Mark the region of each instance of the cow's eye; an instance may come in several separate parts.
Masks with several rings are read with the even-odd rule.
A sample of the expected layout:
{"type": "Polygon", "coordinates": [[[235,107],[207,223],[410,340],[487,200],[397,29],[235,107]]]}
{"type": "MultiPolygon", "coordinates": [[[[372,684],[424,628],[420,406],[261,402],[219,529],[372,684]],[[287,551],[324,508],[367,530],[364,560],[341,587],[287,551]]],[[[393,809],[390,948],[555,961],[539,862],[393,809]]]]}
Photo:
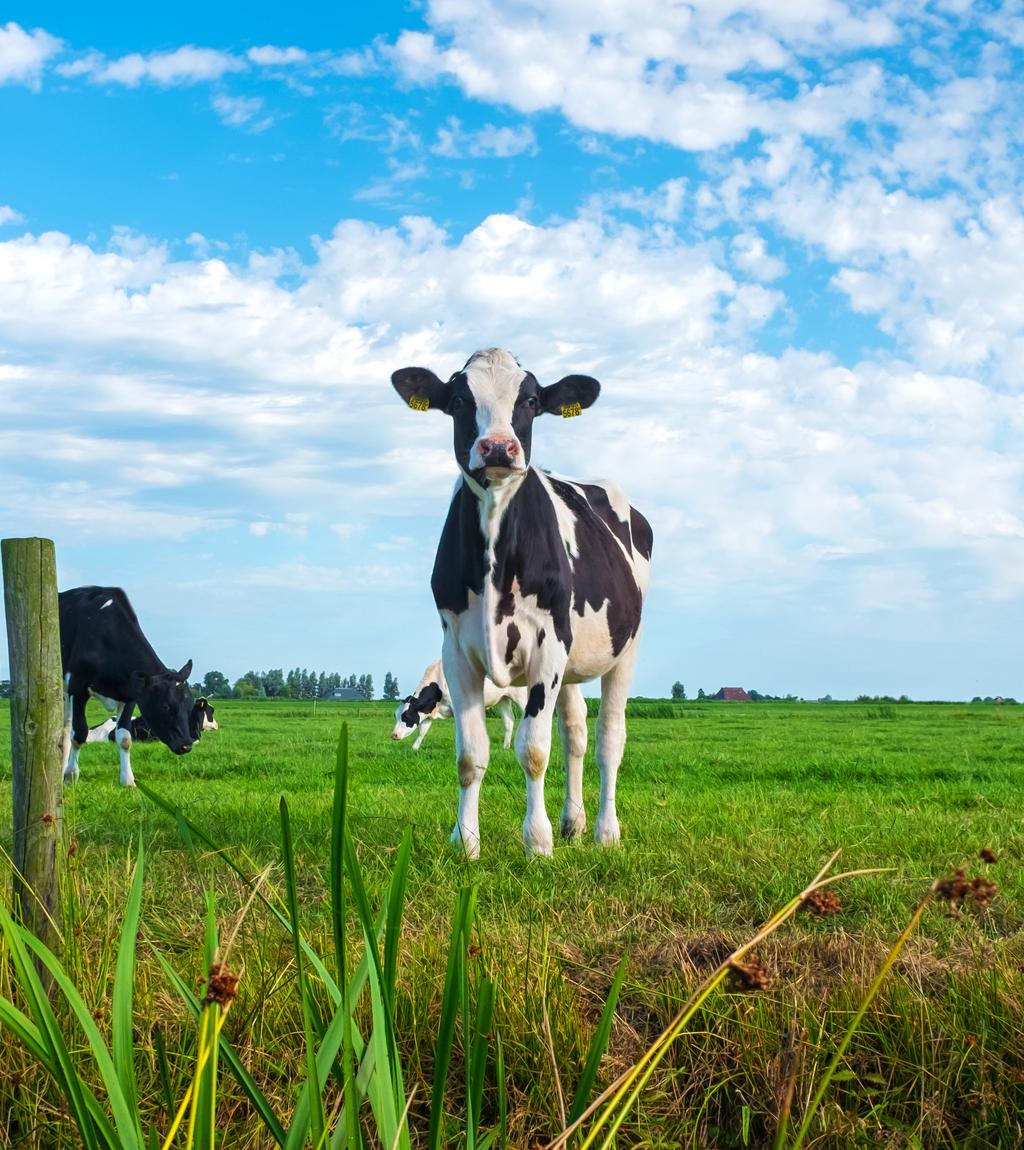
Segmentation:
{"type": "Polygon", "coordinates": [[[530,396],[525,399],[525,405],[530,409],[535,411],[538,407],[538,399],[534,396],[530,396]]]}
{"type": "Polygon", "coordinates": [[[464,405],[464,400],[460,397],[456,396],[450,401],[449,410],[454,412],[461,409],[464,405]]]}

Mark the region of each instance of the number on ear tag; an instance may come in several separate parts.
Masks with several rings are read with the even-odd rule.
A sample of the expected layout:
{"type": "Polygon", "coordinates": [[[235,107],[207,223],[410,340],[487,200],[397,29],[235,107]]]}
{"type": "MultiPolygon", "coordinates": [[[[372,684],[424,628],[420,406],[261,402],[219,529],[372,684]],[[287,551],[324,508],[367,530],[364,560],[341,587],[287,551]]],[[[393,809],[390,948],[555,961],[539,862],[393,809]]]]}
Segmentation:
{"type": "Polygon", "coordinates": [[[581,403],[577,402],[578,403],[567,405],[563,405],[561,411],[563,418],[571,418],[579,416],[582,414],[582,408],[581,403]]]}
{"type": "Polygon", "coordinates": [[[419,411],[428,411],[430,406],[429,399],[416,396],[411,396],[408,402],[409,407],[419,411]]]}

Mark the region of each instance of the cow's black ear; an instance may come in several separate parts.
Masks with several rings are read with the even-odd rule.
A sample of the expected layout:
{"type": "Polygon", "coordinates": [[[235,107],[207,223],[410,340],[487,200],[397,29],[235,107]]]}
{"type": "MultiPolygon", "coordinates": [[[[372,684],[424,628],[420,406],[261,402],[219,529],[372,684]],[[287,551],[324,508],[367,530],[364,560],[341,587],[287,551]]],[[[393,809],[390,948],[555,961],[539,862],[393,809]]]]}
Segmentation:
{"type": "Polygon", "coordinates": [[[200,696],[195,701],[195,706],[199,708],[204,708],[208,705],[208,700],[204,697],[200,696]]]}
{"type": "Polygon", "coordinates": [[[190,659],[181,669],[178,673],[178,678],[183,681],[187,681],[192,669],[193,661],[190,659]]]}
{"type": "Polygon", "coordinates": [[[141,690],[148,690],[152,684],[152,678],[148,673],[140,671],[132,671],[129,677],[129,684],[133,694],[137,694],[141,690]]]}
{"type": "Polygon", "coordinates": [[[570,417],[581,414],[582,410],[592,405],[600,394],[600,383],[592,377],[584,375],[575,374],[567,376],[555,383],[540,389],[541,411],[570,417]]]}
{"type": "Polygon", "coordinates": [[[426,411],[433,409],[444,411],[447,406],[449,386],[445,383],[431,370],[419,367],[407,367],[395,371],[391,377],[392,384],[407,405],[415,410],[426,411]]]}

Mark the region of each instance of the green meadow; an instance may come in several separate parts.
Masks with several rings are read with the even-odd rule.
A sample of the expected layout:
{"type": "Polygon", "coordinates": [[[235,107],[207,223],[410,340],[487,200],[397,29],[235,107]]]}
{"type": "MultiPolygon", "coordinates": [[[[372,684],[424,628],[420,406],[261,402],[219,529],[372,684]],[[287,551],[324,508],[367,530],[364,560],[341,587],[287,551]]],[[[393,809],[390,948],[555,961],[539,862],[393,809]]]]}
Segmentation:
{"type": "MultiPolygon", "coordinates": [[[[622,1147],[772,1147],[785,1100],[798,1126],[854,1013],[932,881],[962,867],[999,885],[987,908],[966,902],[957,918],[937,898],[925,910],[859,1025],[813,1117],[806,1144],[818,1147],[1016,1147],[1024,1144],[1024,824],[1024,706],[633,703],[619,789],[620,849],[557,841],[553,860],[525,860],[520,837],[525,792],[514,752],[501,750],[500,721],[492,719],[492,757],[481,800],[482,859],[469,865],[448,846],[456,799],[453,723],[436,723],[419,751],[390,741],[391,705],[218,701],[220,726],[181,759],[157,744],[132,749],[136,778],[183,812],[219,850],[212,849],[139,791],[118,788],[115,747],[89,744],[83,751],[81,781],[64,795],[65,901],[71,910],[63,960],[103,1033],[109,1027],[118,938],[140,841],[146,858],[135,984],[136,1069],[142,1111],[163,1130],[166,1101],[187,1089],[196,1047],[195,1024],[156,958],[157,951],[195,984],[202,974],[207,890],[212,886],[222,935],[238,926],[230,964],[242,977],[223,1031],[278,1114],[289,1115],[304,1070],[303,1018],[295,988],[295,951],[287,931],[258,899],[243,915],[251,886],[224,862],[227,854],[274,899],[283,895],[279,799],[286,796],[295,848],[298,903],[305,939],[326,961],[332,948],[328,872],[335,745],[343,718],[350,731],[349,825],[371,904],[380,906],[406,829],[413,833],[394,1007],[413,1145],[423,1144],[430,1115],[434,1057],[452,916],[461,887],[476,885],[476,943],[469,949],[470,976],[493,979],[510,1147],[542,1145],[561,1130],[617,967],[626,955],[626,972],[594,1092],[636,1063],[701,980],[811,880],[836,850],[835,870],[872,870],[830,886],[842,903],[830,916],[799,912],[755,950],[771,981],[757,992],[716,988],[672,1046],[618,1130],[622,1147]],[[977,857],[987,847],[998,859],[988,866],[977,857]]],[[[0,1030],[0,1144],[42,1148],[78,1145],[60,1094],[9,1030],[0,1030]]],[[[217,1107],[219,1146],[263,1148],[276,1144],[229,1073],[222,1068],[217,1107]]],[[[10,812],[9,716],[0,715],[0,802],[10,812]]],[[[564,777],[557,740],[548,779],[548,811],[557,829],[564,777]]],[[[466,1084],[453,1068],[444,1107],[456,1132],[466,1084]]],[[[598,782],[591,746],[585,781],[588,817],[594,822],[598,782]]],[[[499,1101],[491,1062],[483,1095],[490,1119],[499,1101]]],[[[0,992],[17,1002],[19,993],[5,964],[0,992]]],[[[10,814],[2,820],[4,850],[10,852],[10,814]]]]}

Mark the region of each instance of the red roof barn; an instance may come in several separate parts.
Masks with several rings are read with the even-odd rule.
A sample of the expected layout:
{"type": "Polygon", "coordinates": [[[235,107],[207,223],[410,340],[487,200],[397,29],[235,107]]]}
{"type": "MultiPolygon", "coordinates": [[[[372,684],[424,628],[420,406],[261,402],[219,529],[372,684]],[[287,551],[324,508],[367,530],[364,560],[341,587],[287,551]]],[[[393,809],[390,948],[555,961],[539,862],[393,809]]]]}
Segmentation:
{"type": "Polygon", "coordinates": [[[721,701],[751,701],[750,697],[744,689],[735,687],[722,687],[716,694],[712,696],[713,699],[721,701]]]}

